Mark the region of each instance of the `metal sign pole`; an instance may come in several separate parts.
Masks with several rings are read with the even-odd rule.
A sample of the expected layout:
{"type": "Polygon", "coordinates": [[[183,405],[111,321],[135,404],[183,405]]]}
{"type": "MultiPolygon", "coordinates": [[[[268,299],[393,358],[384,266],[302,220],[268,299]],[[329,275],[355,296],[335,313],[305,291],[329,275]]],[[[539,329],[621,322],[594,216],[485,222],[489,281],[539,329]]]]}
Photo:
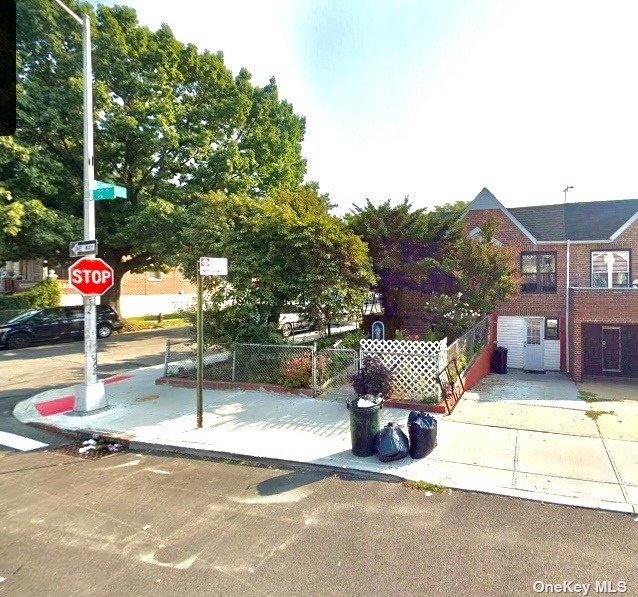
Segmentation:
{"type": "Polygon", "coordinates": [[[196,390],[197,412],[197,427],[201,428],[203,424],[203,377],[204,359],[203,355],[204,337],[203,310],[203,276],[223,276],[227,275],[228,269],[228,262],[226,258],[200,257],[197,264],[197,379],[196,390]]]}
{"type": "Polygon", "coordinates": [[[200,270],[200,266],[198,262],[197,271],[197,386],[196,390],[197,412],[197,427],[200,428],[203,426],[203,365],[204,363],[203,354],[203,278],[200,270]]]}
{"type": "MultiPolygon", "coordinates": [[[[83,124],[84,166],[84,241],[96,239],[95,228],[95,209],[92,194],[94,182],[93,125],[92,71],[90,21],[88,15],[83,15],[81,20],[83,31],[83,99],[84,120],[83,124]]],[[[104,386],[97,378],[97,328],[96,295],[84,296],[84,333],[85,367],[84,384],[79,390],[76,400],[75,410],[79,412],[86,412],[104,408],[107,404],[104,386]]]]}

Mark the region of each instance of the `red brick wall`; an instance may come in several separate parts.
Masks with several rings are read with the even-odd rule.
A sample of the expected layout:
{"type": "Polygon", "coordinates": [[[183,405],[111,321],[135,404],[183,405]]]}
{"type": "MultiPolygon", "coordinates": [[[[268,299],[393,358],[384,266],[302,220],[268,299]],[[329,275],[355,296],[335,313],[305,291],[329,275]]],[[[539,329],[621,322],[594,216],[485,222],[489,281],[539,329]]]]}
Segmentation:
{"type": "Polygon", "coordinates": [[[175,267],[167,273],[162,275],[161,280],[148,280],[148,273],[141,273],[137,274],[129,273],[125,274],[122,281],[122,294],[133,295],[172,294],[176,294],[180,291],[187,294],[196,292],[196,287],[188,280],[182,279],[181,273],[175,267]]]}
{"type": "Polygon", "coordinates": [[[638,278],[638,221],[635,222],[626,230],[613,243],[603,243],[571,244],[570,251],[570,286],[587,287],[591,286],[591,251],[630,250],[630,281],[638,278]]]}
{"type": "Polygon", "coordinates": [[[468,232],[476,227],[480,227],[488,221],[494,221],[498,226],[494,237],[503,244],[504,248],[510,250],[513,265],[519,272],[520,264],[520,253],[528,251],[541,251],[556,252],[557,284],[557,291],[553,293],[520,293],[507,302],[499,304],[496,312],[501,315],[540,316],[556,318],[564,316],[565,306],[566,282],[566,245],[555,244],[547,245],[535,245],[499,210],[469,211],[464,220],[464,224],[468,232]]]}
{"type": "Polygon", "coordinates": [[[488,340],[486,345],[467,371],[464,376],[464,384],[466,392],[491,372],[491,363],[496,337],[496,315],[490,315],[490,324],[488,330],[488,340]]]}
{"type": "Polygon", "coordinates": [[[582,381],[583,366],[582,323],[615,324],[638,324],[638,289],[604,289],[579,288],[571,290],[570,303],[570,317],[571,321],[570,330],[571,347],[570,356],[570,371],[576,381],[582,381]]]}
{"type": "MultiPolygon", "coordinates": [[[[630,280],[638,279],[638,221],[629,226],[614,243],[570,244],[570,286],[583,288],[571,291],[569,331],[570,345],[569,370],[578,382],[582,377],[582,351],[581,322],[623,324],[638,323],[638,290],[626,289],[591,289],[591,250],[630,250],[630,280]]],[[[497,224],[496,238],[508,249],[512,250],[512,259],[518,271],[521,251],[555,251],[557,256],[557,293],[520,293],[509,301],[498,306],[497,313],[501,315],[559,317],[561,348],[561,369],[565,370],[566,360],[565,340],[566,274],[566,257],[567,249],[565,244],[549,244],[535,245],[499,210],[468,211],[463,224],[468,232],[477,226],[482,227],[489,219],[497,224]]]]}

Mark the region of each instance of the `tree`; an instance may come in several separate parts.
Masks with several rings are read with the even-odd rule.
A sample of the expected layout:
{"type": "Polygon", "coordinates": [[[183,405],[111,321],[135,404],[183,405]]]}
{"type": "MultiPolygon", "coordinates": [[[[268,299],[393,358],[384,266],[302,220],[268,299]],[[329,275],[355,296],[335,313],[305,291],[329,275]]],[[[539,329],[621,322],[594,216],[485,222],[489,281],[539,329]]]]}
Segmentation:
{"type": "MultiPolygon", "coordinates": [[[[135,10],[125,6],[93,8],[68,0],[72,9],[90,14],[93,27],[95,150],[96,178],[127,186],[128,200],[101,201],[96,204],[97,233],[101,255],[115,270],[116,284],[106,298],[112,303],[119,299],[119,284],[125,272],[155,269],[173,262],[173,246],[178,242],[187,209],[195,193],[217,191],[261,197],[276,188],[296,188],[302,183],[306,166],[300,152],[306,123],[288,102],[280,100],[274,78],[263,87],[253,85],[245,68],[235,78],[225,65],[222,53],[199,52],[194,45],[179,42],[166,25],[154,32],[138,24],[135,10]]],[[[22,0],[18,5],[18,129],[14,139],[0,138],[0,186],[5,192],[0,208],[0,226],[5,234],[0,242],[0,259],[44,257],[52,264],[65,263],[67,242],[82,237],[82,61],[80,28],[50,0],[22,0]]]]}
{"type": "Polygon", "coordinates": [[[471,240],[465,235],[459,217],[468,205],[462,202],[441,206],[431,212],[420,209],[414,210],[408,200],[393,206],[388,201],[376,207],[368,200],[364,208],[356,208],[346,218],[352,230],[361,236],[369,246],[375,272],[379,278],[378,288],[386,315],[397,319],[399,295],[402,289],[418,290],[423,293],[423,318],[438,336],[456,336],[513,294],[517,287],[516,273],[509,252],[493,243],[494,225],[484,225],[483,234],[471,240]]]}
{"type": "Polygon", "coordinates": [[[367,243],[372,259],[374,272],[378,277],[378,288],[385,313],[391,318],[398,316],[400,290],[406,289],[430,292],[435,289],[455,290],[456,279],[450,266],[450,257],[456,253],[461,232],[455,211],[449,213],[445,211],[430,213],[423,209],[413,209],[410,201],[406,198],[394,207],[389,200],[375,207],[368,198],[364,207],[355,206],[351,213],[346,215],[346,221],[351,229],[367,243]]]}
{"type": "Polygon", "coordinates": [[[202,255],[227,257],[229,261],[228,277],[220,286],[216,280],[206,279],[209,289],[214,289],[212,311],[224,312],[221,317],[234,322],[235,334],[223,333],[237,341],[249,323],[275,327],[286,305],[293,303],[300,305],[309,316],[330,319],[355,310],[363,302],[374,279],[366,246],[341,220],[329,214],[327,202],[311,188],[303,188],[296,191],[274,191],[262,200],[241,195],[209,194],[194,202],[188,212],[188,231],[184,234],[179,255],[187,275],[194,277],[197,258],[202,255]]]}

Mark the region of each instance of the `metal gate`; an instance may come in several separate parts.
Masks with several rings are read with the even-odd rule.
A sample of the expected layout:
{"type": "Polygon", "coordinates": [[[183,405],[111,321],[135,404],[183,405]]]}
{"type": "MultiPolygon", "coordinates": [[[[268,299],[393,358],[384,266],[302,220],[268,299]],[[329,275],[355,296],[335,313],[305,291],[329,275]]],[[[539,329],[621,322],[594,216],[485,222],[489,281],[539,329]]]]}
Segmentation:
{"type": "Polygon", "coordinates": [[[344,392],[352,390],[349,385],[351,377],[357,372],[358,366],[358,355],[356,350],[341,348],[327,348],[317,352],[316,359],[316,389],[318,393],[324,392],[330,389],[343,388],[344,392]]]}

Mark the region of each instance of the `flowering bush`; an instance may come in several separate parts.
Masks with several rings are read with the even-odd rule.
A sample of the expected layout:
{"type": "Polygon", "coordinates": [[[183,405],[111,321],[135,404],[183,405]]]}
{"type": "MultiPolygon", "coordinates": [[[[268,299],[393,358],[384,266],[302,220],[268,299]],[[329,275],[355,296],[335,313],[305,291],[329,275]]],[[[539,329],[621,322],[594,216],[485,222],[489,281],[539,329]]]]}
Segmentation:
{"type": "MultiPolygon", "coordinates": [[[[294,388],[310,388],[312,383],[312,357],[310,353],[306,352],[302,354],[294,356],[287,360],[281,368],[280,373],[280,377],[281,383],[287,387],[294,388]]],[[[317,376],[318,381],[322,377],[324,368],[327,367],[329,359],[326,356],[320,355],[316,357],[317,376]]]]}
{"type": "Polygon", "coordinates": [[[380,395],[385,398],[390,394],[392,387],[392,372],[376,357],[369,356],[365,357],[360,371],[351,378],[351,383],[356,394],[360,396],[370,394],[375,396],[380,395]]]}
{"type": "Polygon", "coordinates": [[[443,333],[443,336],[448,336],[454,338],[464,331],[476,324],[483,314],[477,310],[473,309],[467,301],[463,299],[462,292],[452,296],[444,294],[433,293],[425,304],[425,310],[429,315],[435,329],[443,333]]]}
{"type": "Polygon", "coordinates": [[[404,330],[397,330],[395,333],[395,339],[397,340],[410,341],[420,341],[421,339],[420,335],[414,334],[410,335],[404,330]]]}

